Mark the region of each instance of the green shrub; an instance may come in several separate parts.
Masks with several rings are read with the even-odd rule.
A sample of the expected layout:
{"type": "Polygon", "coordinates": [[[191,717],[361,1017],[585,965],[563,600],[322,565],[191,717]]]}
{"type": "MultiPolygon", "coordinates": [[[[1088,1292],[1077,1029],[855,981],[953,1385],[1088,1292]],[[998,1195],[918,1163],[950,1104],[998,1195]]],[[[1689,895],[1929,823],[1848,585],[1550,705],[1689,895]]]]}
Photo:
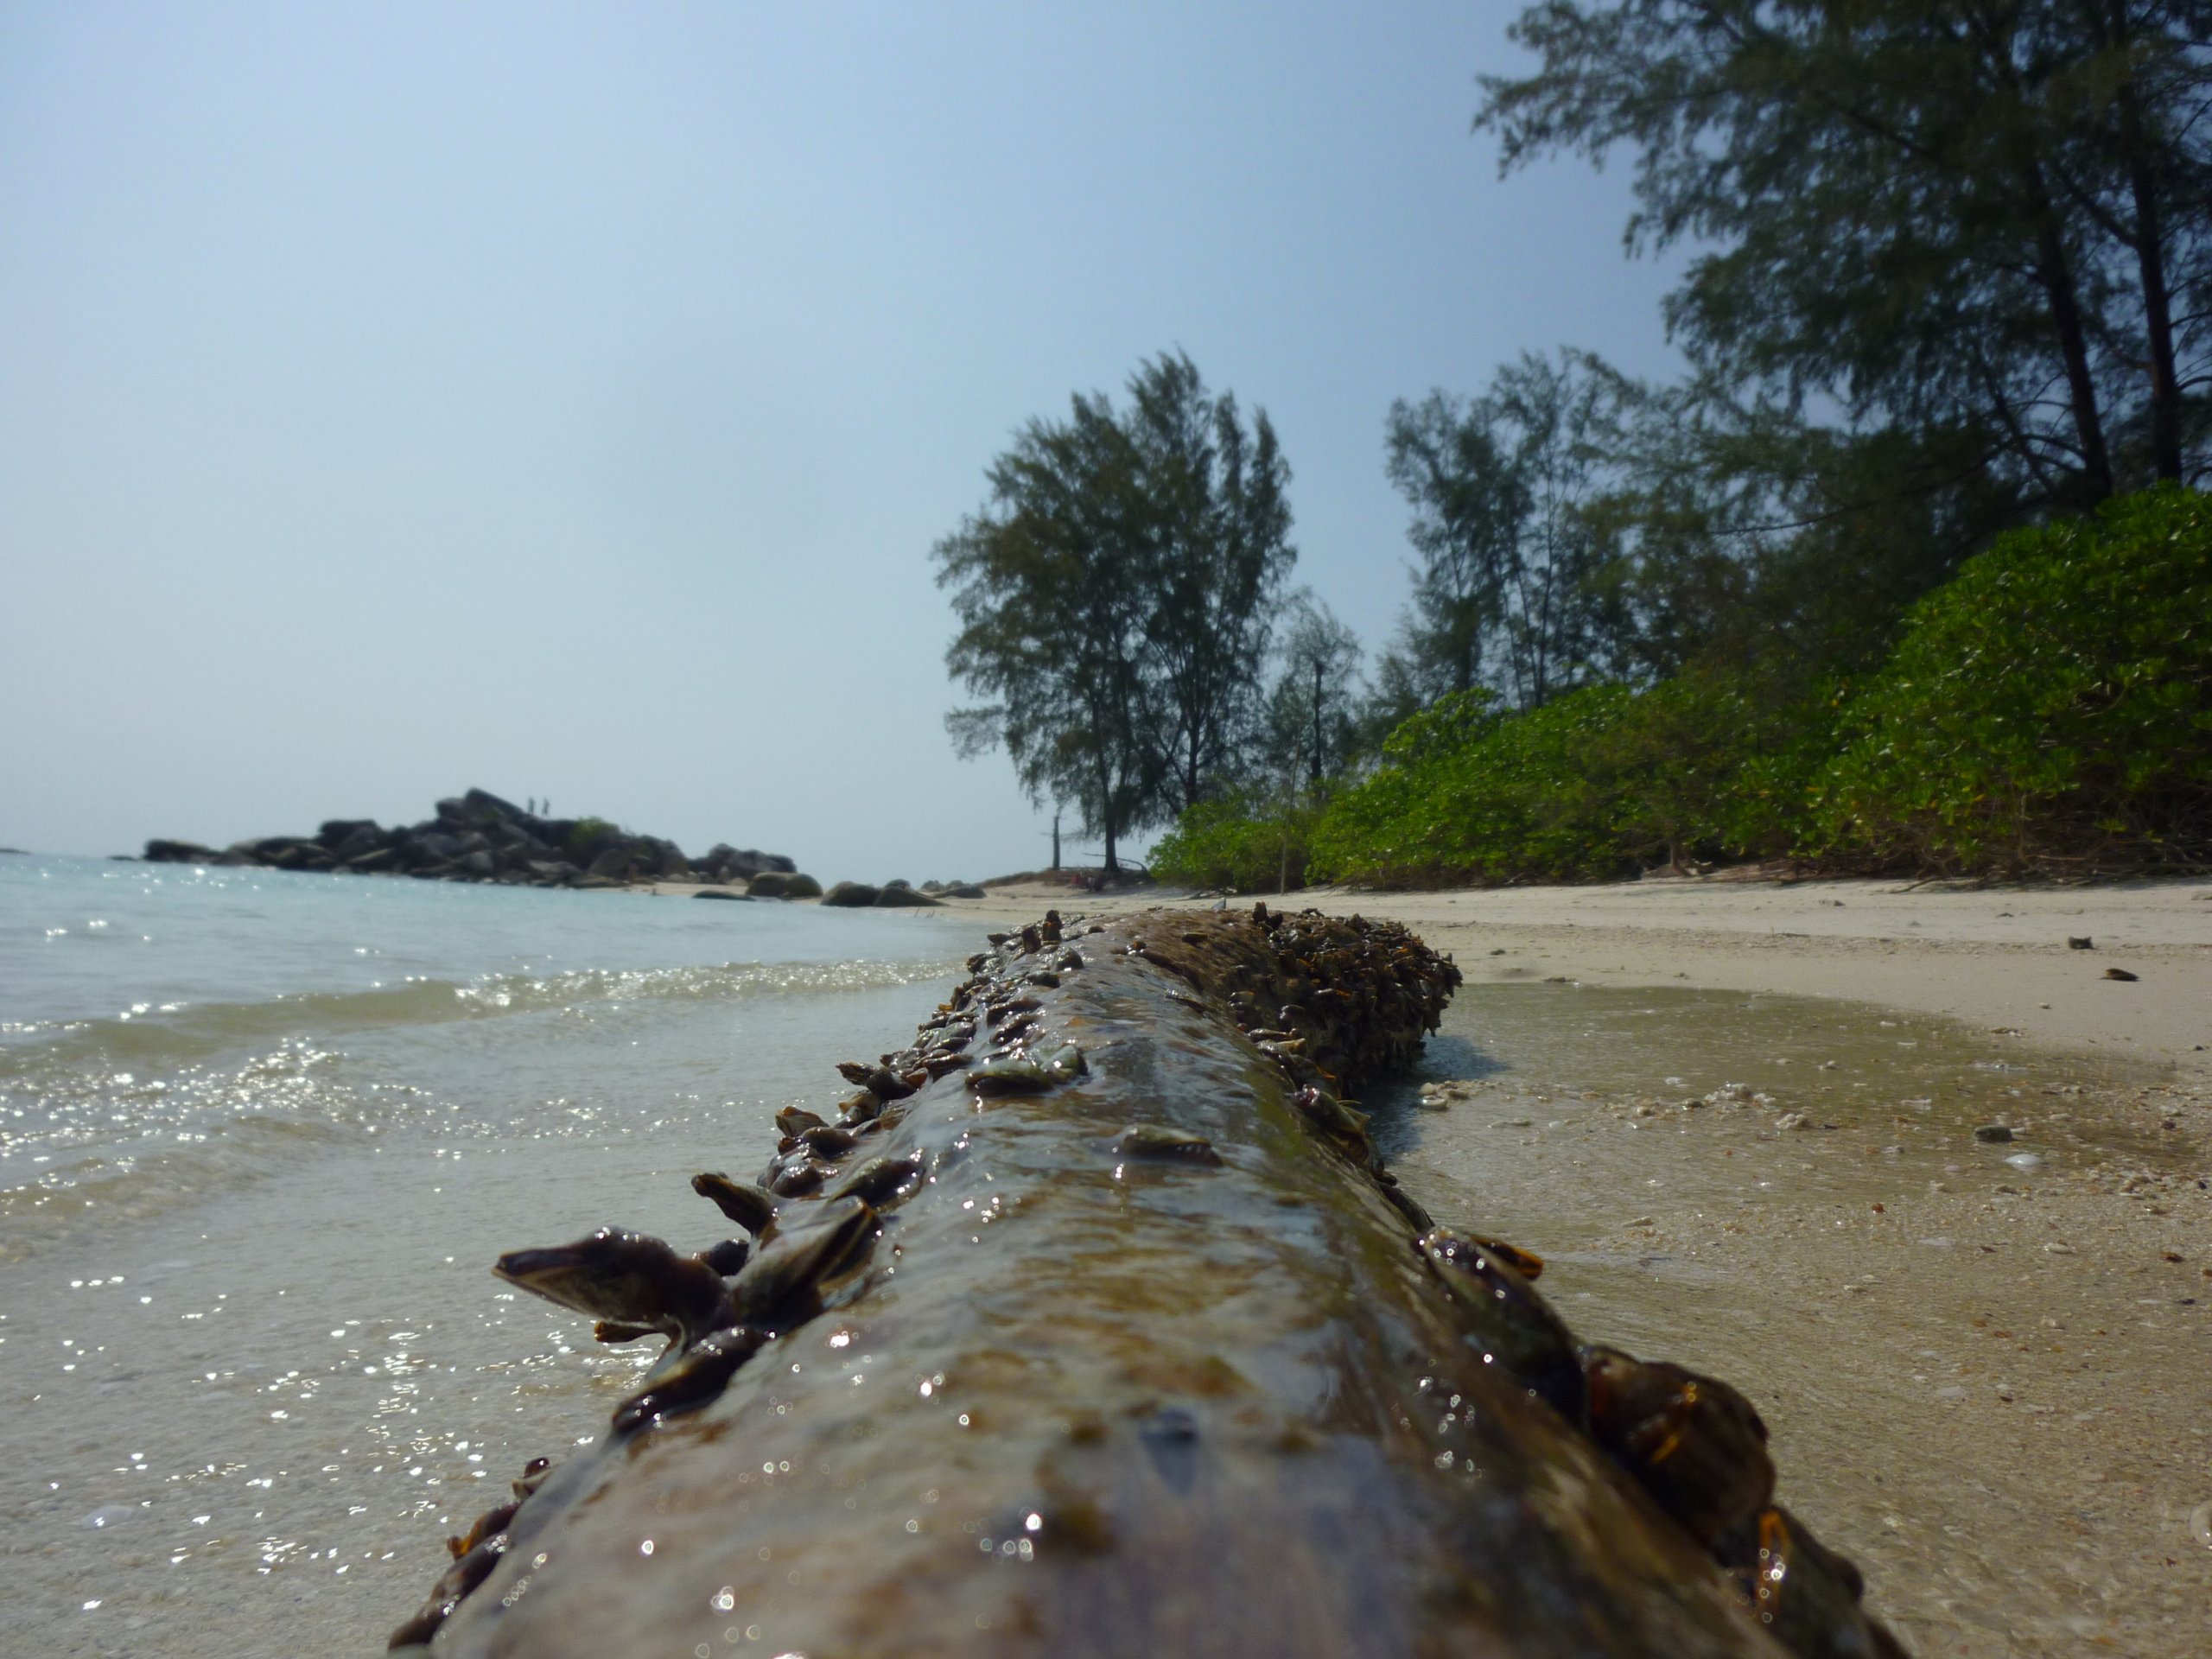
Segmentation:
{"type": "Polygon", "coordinates": [[[1614,796],[1613,831],[1622,855],[1637,865],[1673,867],[1786,855],[1802,836],[1810,784],[1831,751],[1837,691],[1824,682],[1807,691],[1790,666],[1746,669],[1698,665],[1638,693],[1611,729],[1601,734],[1582,763],[1614,796]]]}
{"type": "Polygon", "coordinates": [[[1314,831],[1311,867],[1320,879],[1400,885],[1501,881],[1517,878],[1579,879],[1618,873],[1625,861],[1614,831],[1614,801],[1584,763],[1598,743],[1618,727],[1636,694],[1619,686],[1580,690],[1529,713],[1496,719],[1462,699],[1450,699],[1406,724],[1430,721],[1403,743],[1404,726],[1385,747],[1389,764],[1332,803],[1314,831]]]}
{"type": "Polygon", "coordinates": [[[1173,829],[1154,847],[1147,861],[1150,871],[1160,880],[1199,887],[1231,887],[1242,892],[1266,893],[1304,886],[1307,861],[1307,842],[1315,813],[1312,808],[1255,802],[1240,795],[1195,805],[1183,813],[1173,829]]]}
{"type": "Polygon", "coordinates": [[[1642,690],[1618,685],[1586,688],[1527,714],[1496,715],[1478,696],[1447,700],[1402,725],[1385,746],[1385,767],[1333,803],[1313,833],[1313,871],[1320,878],[1395,885],[1599,879],[1656,867],[1784,854],[1802,833],[1809,780],[1826,757],[1834,694],[1825,686],[1808,697],[1788,671],[1702,667],[1642,690]]]}
{"type": "Polygon", "coordinates": [[[1896,651],[1842,709],[1839,750],[1818,779],[1805,850],[1830,863],[1949,873],[2095,872],[2212,861],[2212,506],[2204,494],[2167,488],[2111,502],[2098,515],[2003,537],[1911,610],[1896,651]]]}

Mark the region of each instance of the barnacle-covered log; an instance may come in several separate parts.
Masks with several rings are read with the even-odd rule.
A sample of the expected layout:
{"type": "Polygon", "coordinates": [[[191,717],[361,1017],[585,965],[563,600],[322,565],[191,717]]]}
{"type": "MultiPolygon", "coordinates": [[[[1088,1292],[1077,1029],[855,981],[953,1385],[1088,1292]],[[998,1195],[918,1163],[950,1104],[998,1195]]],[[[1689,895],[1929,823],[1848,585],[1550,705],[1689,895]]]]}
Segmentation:
{"type": "Polygon", "coordinates": [[[796,1111],[756,1189],[711,1174],[694,1185],[759,1240],[705,1313],[695,1289],[714,1262],[620,1232],[501,1260],[512,1281],[616,1323],[671,1331],[671,1351],[601,1442],[496,1516],[397,1639],[467,1655],[810,1654],[1724,1656],[1893,1654],[1894,1643],[1858,1611],[1856,1573],[1777,1509],[1758,1415],[1722,1384],[1605,1350],[1581,1351],[1529,1281],[1541,1262],[1497,1242],[1436,1226],[1382,1168],[1355,1098],[1362,1086],[1408,1064],[1459,980],[1457,969],[1394,925],[1254,913],[1151,912],[1086,930],[1056,918],[1000,938],[907,1050],[841,1068],[860,1088],[834,1125],[796,1111]],[[655,1274],[684,1290],[673,1313],[655,1274]]]}

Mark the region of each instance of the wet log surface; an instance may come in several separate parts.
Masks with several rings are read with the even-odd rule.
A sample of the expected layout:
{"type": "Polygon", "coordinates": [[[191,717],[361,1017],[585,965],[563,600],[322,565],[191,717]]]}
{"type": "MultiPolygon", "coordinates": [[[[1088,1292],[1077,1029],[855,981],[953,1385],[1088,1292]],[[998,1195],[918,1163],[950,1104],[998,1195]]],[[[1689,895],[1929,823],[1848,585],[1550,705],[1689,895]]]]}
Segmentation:
{"type": "MultiPolygon", "coordinates": [[[[686,1313],[683,1337],[606,1441],[536,1480],[518,1510],[493,1516],[398,1642],[430,1638],[437,1653],[535,1656],[639,1654],[1727,1655],[1894,1651],[1856,1609],[1850,1571],[1774,1509],[1757,1418],[1724,1386],[1573,1344],[1505,1253],[1428,1227],[1375,1159],[1348,1099],[1411,1058],[1459,976],[1395,926],[1262,911],[1033,927],[1000,944],[909,1049],[845,1070],[861,1086],[836,1126],[785,1114],[786,1150],[761,1181],[780,1209],[715,1319],[686,1313]],[[858,1211],[849,1182],[873,1200],[855,1249],[826,1225],[858,1211]]],[[[503,1259],[520,1283],[530,1282],[539,1253],[503,1259]]],[[[724,1206],[747,1217],[762,1209],[757,1187],[724,1206]]]]}

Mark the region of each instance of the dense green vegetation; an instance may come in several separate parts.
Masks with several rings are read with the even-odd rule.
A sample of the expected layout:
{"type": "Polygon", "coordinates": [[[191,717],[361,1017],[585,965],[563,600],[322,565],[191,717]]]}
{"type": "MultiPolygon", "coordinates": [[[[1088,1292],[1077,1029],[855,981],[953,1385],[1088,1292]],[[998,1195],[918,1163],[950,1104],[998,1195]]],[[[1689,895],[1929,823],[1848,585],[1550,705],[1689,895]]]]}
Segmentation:
{"type": "Polygon", "coordinates": [[[1413,581],[1398,629],[1363,676],[1358,643],[1313,596],[1289,594],[1287,470],[1262,416],[1252,429],[1177,356],[1140,367],[1127,413],[1080,397],[1067,426],[1033,423],[992,472],[993,505],[938,550],[964,623],[950,666],[990,701],[951,717],[965,749],[1004,743],[1033,794],[1071,804],[1107,840],[1166,822],[1158,873],[1209,886],[1270,888],[1288,875],[1378,882],[1592,879],[1662,867],[1786,857],[1827,869],[2088,873],[2209,864],[2204,486],[2212,471],[2212,0],[1536,0],[1510,31],[1533,56],[1527,75],[1485,79],[1477,118],[1509,172],[1560,155],[1633,162],[1632,249],[1687,254],[1664,315],[1688,368],[1675,385],[1643,384],[1573,348],[1514,357],[1477,391],[1400,398],[1385,420],[1386,474],[1408,505],[1413,581]]]}
{"type": "Polygon", "coordinates": [[[1252,892],[1283,891],[1306,885],[1310,840],[1319,809],[1298,801],[1234,795],[1191,808],[1154,847],[1149,865],[1154,874],[1194,887],[1252,892]]]}
{"type": "Polygon", "coordinates": [[[2212,497],[2169,489],[2112,502],[2096,518],[2007,536],[1910,613],[1898,648],[1840,710],[1836,753],[1812,781],[1802,841],[1808,850],[1832,861],[1946,871],[2084,870],[2212,863],[2212,497]]]}
{"type": "Polygon", "coordinates": [[[1641,689],[1593,684],[1517,713],[1480,689],[1447,696],[1394,731],[1375,773],[1301,817],[1219,802],[1190,815],[1155,853],[1155,869],[1178,880],[1266,890],[1274,886],[1278,842],[1296,836],[1309,879],[1402,884],[1594,879],[1684,862],[1784,855],[1831,869],[2004,874],[2088,874],[2212,863],[2212,497],[2167,487],[2112,502],[2094,515],[2004,536],[1906,613],[1895,649],[1857,684],[1814,679],[1789,695],[1785,677],[1702,666],[1641,689]]]}

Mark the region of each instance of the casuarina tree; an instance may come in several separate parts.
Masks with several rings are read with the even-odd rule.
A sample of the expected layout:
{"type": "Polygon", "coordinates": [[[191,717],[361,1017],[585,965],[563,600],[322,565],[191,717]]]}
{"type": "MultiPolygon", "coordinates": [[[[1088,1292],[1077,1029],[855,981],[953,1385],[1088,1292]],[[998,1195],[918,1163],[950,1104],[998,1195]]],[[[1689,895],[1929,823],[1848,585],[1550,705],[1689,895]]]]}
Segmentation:
{"type": "Polygon", "coordinates": [[[1120,841],[1224,787],[1236,776],[1261,719],[1261,680],[1280,593],[1295,555],[1288,541],[1287,467],[1263,411],[1246,423],[1232,395],[1210,396],[1190,359],[1174,353],[1143,363],[1131,378],[1126,411],[1102,394],[1075,396],[1066,421],[1032,420],[988,471],[988,500],[934,549],[939,584],[950,591],[959,629],[946,657],[950,674],[983,701],[948,715],[948,728],[963,756],[1003,746],[1030,797],[1073,805],[1115,868],[1120,841]]]}

